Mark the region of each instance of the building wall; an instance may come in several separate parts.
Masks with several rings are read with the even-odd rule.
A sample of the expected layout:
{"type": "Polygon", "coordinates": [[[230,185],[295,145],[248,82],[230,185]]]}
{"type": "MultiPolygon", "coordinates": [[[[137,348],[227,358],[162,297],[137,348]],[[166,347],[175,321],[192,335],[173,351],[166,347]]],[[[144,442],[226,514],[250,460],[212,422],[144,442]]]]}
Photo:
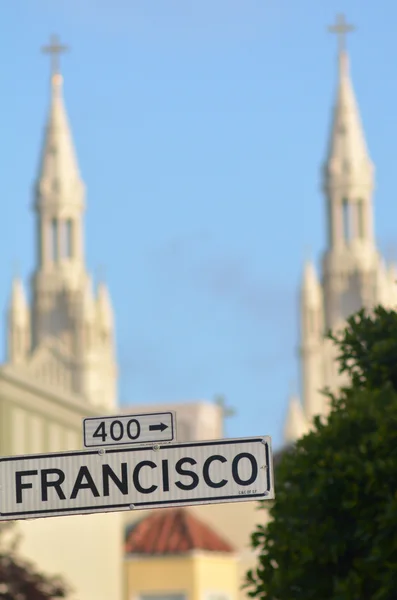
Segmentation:
{"type": "Polygon", "coordinates": [[[235,600],[237,596],[236,556],[230,555],[194,552],[194,553],[181,556],[142,557],[128,556],[125,564],[127,588],[126,600],[144,600],[148,596],[154,600],[161,600],[166,597],[174,597],[182,595],[185,600],[235,600]]]}
{"type": "Polygon", "coordinates": [[[237,559],[232,555],[203,553],[195,559],[195,579],[196,585],[195,587],[196,597],[191,600],[237,600],[239,585],[237,571],[237,559]]]}
{"type": "Polygon", "coordinates": [[[55,517],[26,521],[18,521],[17,530],[21,535],[20,553],[38,565],[40,571],[49,574],[63,574],[66,581],[75,591],[70,600],[121,600],[123,596],[123,559],[122,555],[123,541],[120,513],[106,513],[108,514],[55,517]]]}
{"type": "Polygon", "coordinates": [[[127,595],[125,600],[139,600],[143,594],[148,595],[159,596],[171,594],[182,594],[186,595],[186,600],[195,600],[194,562],[192,556],[186,555],[187,556],[155,557],[141,557],[127,556],[125,566],[127,595]]]}
{"type": "MultiPolygon", "coordinates": [[[[40,572],[50,575],[61,575],[75,590],[72,600],[121,600],[123,596],[123,541],[122,513],[109,513],[105,514],[43,518],[32,520],[21,520],[16,522],[16,532],[21,535],[20,554],[36,565],[40,572]]],[[[0,370],[0,451],[3,456],[35,453],[82,449],[82,418],[93,414],[93,408],[72,397],[68,398],[40,385],[4,368],[0,370]]]]}

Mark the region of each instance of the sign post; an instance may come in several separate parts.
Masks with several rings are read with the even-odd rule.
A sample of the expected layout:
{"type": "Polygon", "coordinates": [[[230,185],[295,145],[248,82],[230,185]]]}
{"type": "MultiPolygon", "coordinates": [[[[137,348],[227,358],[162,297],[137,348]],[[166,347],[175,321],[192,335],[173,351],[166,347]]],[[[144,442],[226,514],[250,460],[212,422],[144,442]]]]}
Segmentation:
{"type": "Polygon", "coordinates": [[[269,436],[184,443],[169,443],[161,445],[117,448],[20,456],[0,458],[0,520],[12,520],[116,511],[266,499],[274,499],[274,492],[271,443],[269,436]]]}

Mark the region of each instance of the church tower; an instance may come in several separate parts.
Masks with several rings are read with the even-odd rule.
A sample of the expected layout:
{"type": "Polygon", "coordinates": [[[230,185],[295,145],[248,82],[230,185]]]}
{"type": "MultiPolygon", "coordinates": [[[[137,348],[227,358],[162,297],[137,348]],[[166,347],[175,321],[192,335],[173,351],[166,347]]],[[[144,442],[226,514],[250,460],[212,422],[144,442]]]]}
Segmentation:
{"type": "Polygon", "coordinates": [[[373,213],[374,167],[370,158],[350,74],[349,58],[345,46],[345,35],[354,28],[345,22],[343,16],[339,16],[335,25],[328,29],[339,36],[337,91],[333,110],[327,154],[322,171],[322,186],[326,201],[327,229],[327,245],[323,255],[321,283],[318,278],[313,264],[309,263],[305,266],[301,292],[301,342],[300,346],[302,403],[294,396],[290,401],[285,431],[285,441],[290,444],[307,431],[315,415],[327,416],[327,399],[322,392],[325,388],[336,389],[344,382],[338,371],[334,346],[324,336],[329,329],[340,329],[348,317],[362,307],[370,308],[378,304],[391,306],[397,303],[397,290],[394,264],[386,266],[376,247],[373,213]]]}
{"type": "Polygon", "coordinates": [[[348,56],[344,44],[344,34],[351,29],[341,18],[331,30],[340,36],[338,59],[338,78],[336,100],[334,106],[327,157],[323,169],[323,188],[326,198],[328,229],[327,247],[323,259],[323,275],[325,307],[325,327],[334,327],[337,322],[345,319],[364,305],[368,305],[376,301],[374,294],[374,284],[380,261],[374,238],[373,213],[374,168],[368,152],[357,104],[350,77],[348,56]]]}
{"type": "Polygon", "coordinates": [[[63,98],[63,79],[59,69],[58,57],[66,48],[53,39],[51,44],[43,50],[53,58],[50,85],[50,103],[37,178],[34,188],[34,209],[36,225],[36,264],[31,283],[31,308],[27,304],[21,281],[14,281],[8,320],[8,361],[25,369],[43,383],[80,396],[90,404],[110,408],[115,405],[117,392],[116,386],[117,376],[112,305],[104,282],[98,286],[97,294],[93,292],[91,278],[86,269],[84,253],[84,232],[85,188],[79,169],[63,98]]]}

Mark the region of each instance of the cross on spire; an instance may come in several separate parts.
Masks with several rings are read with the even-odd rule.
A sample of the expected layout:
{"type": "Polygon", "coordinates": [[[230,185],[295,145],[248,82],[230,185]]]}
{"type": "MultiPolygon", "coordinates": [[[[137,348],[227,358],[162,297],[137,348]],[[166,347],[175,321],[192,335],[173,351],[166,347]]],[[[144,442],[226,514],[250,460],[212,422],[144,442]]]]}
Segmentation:
{"type": "Polygon", "coordinates": [[[230,417],[234,416],[236,413],[235,409],[232,407],[227,406],[224,396],[220,395],[219,395],[215,397],[215,404],[219,406],[221,410],[221,413],[223,421],[227,418],[230,417]]]}
{"type": "Polygon", "coordinates": [[[338,44],[340,53],[345,50],[346,40],[346,34],[355,30],[355,27],[347,22],[346,22],[345,18],[343,14],[337,15],[335,24],[328,27],[328,31],[337,35],[338,37],[338,44]]]}
{"type": "Polygon", "coordinates": [[[41,49],[44,54],[49,54],[51,58],[51,75],[59,75],[59,60],[60,54],[65,52],[69,49],[68,46],[64,45],[59,42],[59,38],[55,35],[52,35],[50,39],[49,45],[45,46],[41,49]]]}

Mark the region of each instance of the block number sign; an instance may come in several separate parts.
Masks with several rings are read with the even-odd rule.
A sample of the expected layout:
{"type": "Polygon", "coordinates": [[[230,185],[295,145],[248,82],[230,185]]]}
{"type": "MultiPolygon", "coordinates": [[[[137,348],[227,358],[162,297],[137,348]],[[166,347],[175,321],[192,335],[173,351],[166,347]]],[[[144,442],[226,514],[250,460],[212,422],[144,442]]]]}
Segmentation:
{"type": "Polygon", "coordinates": [[[166,442],[175,440],[175,413],[172,411],[161,413],[153,413],[134,415],[128,415],[87,418],[83,419],[83,425],[84,447],[90,447],[139,444],[157,442],[166,442]]]}

